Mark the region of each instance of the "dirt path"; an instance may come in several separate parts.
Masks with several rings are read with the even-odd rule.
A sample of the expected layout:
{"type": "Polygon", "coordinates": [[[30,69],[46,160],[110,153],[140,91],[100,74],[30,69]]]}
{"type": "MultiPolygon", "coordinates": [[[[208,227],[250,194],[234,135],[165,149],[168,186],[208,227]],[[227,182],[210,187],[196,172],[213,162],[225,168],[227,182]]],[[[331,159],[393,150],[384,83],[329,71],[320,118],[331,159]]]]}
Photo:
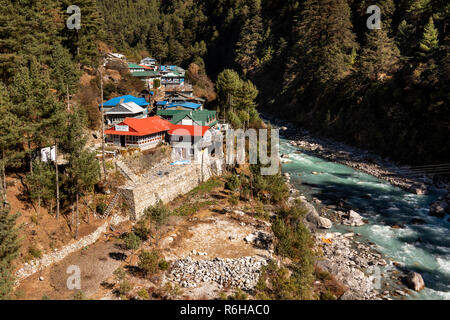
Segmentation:
{"type": "Polygon", "coordinates": [[[121,259],[126,257],[127,253],[121,249],[116,240],[111,240],[102,240],[85,249],[70,255],[60,262],[49,267],[31,276],[23,281],[16,291],[21,299],[27,299],[38,300],[46,296],[54,300],[73,299],[74,295],[79,290],[71,290],[67,288],[67,280],[70,275],[66,273],[69,266],[79,266],[81,273],[81,292],[87,297],[93,295],[98,289],[103,281],[110,277],[113,273],[122,263],[121,259]],[[43,277],[43,281],[39,281],[40,277],[43,277]]]}

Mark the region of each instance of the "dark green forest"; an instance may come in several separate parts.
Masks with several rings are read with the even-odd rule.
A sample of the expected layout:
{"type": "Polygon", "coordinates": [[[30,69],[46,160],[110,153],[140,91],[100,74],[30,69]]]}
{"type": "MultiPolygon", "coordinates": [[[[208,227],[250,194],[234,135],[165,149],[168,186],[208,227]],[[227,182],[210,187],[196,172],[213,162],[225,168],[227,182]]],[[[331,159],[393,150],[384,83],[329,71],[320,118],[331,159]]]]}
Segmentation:
{"type": "MultiPolygon", "coordinates": [[[[165,63],[176,64],[186,68],[193,62],[215,82],[219,73],[226,69],[236,70],[243,81],[250,80],[256,85],[258,96],[257,101],[260,109],[295,121],[313,131],[372,150],[404,163],[417,164],[444,163],[448,158],[449,151],[448,135],[450,122],[449,101],[449,82],[450,69],[448,24],[450,4],[444,0],[383,0],[370,2],[354,0],[185,0],[106,0],[10,1],[2,0],[2,13],[0,25],[0,72],[4,85],[11,85],[18,73],[34,64],[46,70],[61,101],[65,98],[67,85],[71,93],[75,93],[82,67],[95,67],[99,60],[96,41],[101,40],[116,50],[136,59],[148,54],[165,63]],[[65,27],[65,21],[69,15],[65,11],[69,4],[76,4],[81,7],[82,25],[81,30],[70,30],[65,27]],[[381,8],[381,30],[369,30],[365,24],[370,15],[366,13],[367,7],[374,4],[381,8]]],[[[215,103],[219,109],[226,109],[219,98],[215,103]]]]}

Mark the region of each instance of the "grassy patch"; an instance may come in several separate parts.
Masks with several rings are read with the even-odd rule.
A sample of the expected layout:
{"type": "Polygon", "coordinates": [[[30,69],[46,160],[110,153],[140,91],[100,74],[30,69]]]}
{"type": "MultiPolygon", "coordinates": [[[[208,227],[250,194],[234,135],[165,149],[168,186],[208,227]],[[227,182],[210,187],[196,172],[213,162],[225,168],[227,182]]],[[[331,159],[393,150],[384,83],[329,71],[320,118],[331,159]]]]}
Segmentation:
{"type": "Polygon", "coordinates": [[[191,194],[196,194],[200,195],[209,193],[213,191],[215,189],[223,186],[224,185],[222,181],[213,178],[201,184],[195,188],[191,191],[191,194]]]}

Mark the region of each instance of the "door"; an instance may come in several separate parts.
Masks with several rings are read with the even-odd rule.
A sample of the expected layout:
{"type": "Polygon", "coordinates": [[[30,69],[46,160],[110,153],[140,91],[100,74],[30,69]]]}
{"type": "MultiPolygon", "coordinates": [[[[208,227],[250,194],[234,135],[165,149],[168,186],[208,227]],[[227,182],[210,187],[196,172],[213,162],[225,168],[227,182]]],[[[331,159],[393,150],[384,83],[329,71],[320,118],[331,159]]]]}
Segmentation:
{"type": "Polygon", "coordinates": [[[124,136],[120,136],[120,141],[121,147],[125,147],[126,145],[126,137],[124,136]]]}

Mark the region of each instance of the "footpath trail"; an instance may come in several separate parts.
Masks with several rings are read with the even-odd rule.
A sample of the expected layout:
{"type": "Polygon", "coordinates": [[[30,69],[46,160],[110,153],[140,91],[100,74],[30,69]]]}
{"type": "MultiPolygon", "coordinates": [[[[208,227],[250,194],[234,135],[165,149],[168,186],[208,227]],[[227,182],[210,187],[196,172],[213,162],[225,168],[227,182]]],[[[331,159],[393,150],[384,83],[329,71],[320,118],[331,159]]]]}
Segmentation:
{"type": "Polygon", "coordinates": [[[103,281],[110,277],[113,273],[122,263],[121,259],[126,252],[121,249],[117,241],[113,238],[108,239],[103,235],[101,240],[83,250],[74,253],[68,256],[60,262],[52,265],[22,281],[16,291],[20,299],[40,300],[45,296],[53,300],[73,299],[75,294],[79,291],[81,291],[86,298],[95,293],[103,281]],[[74,290],[67,288],[67,279],[72,275],[67,273],[68,266],[79,266],[81,273],[81,290],[74,290]]]}

